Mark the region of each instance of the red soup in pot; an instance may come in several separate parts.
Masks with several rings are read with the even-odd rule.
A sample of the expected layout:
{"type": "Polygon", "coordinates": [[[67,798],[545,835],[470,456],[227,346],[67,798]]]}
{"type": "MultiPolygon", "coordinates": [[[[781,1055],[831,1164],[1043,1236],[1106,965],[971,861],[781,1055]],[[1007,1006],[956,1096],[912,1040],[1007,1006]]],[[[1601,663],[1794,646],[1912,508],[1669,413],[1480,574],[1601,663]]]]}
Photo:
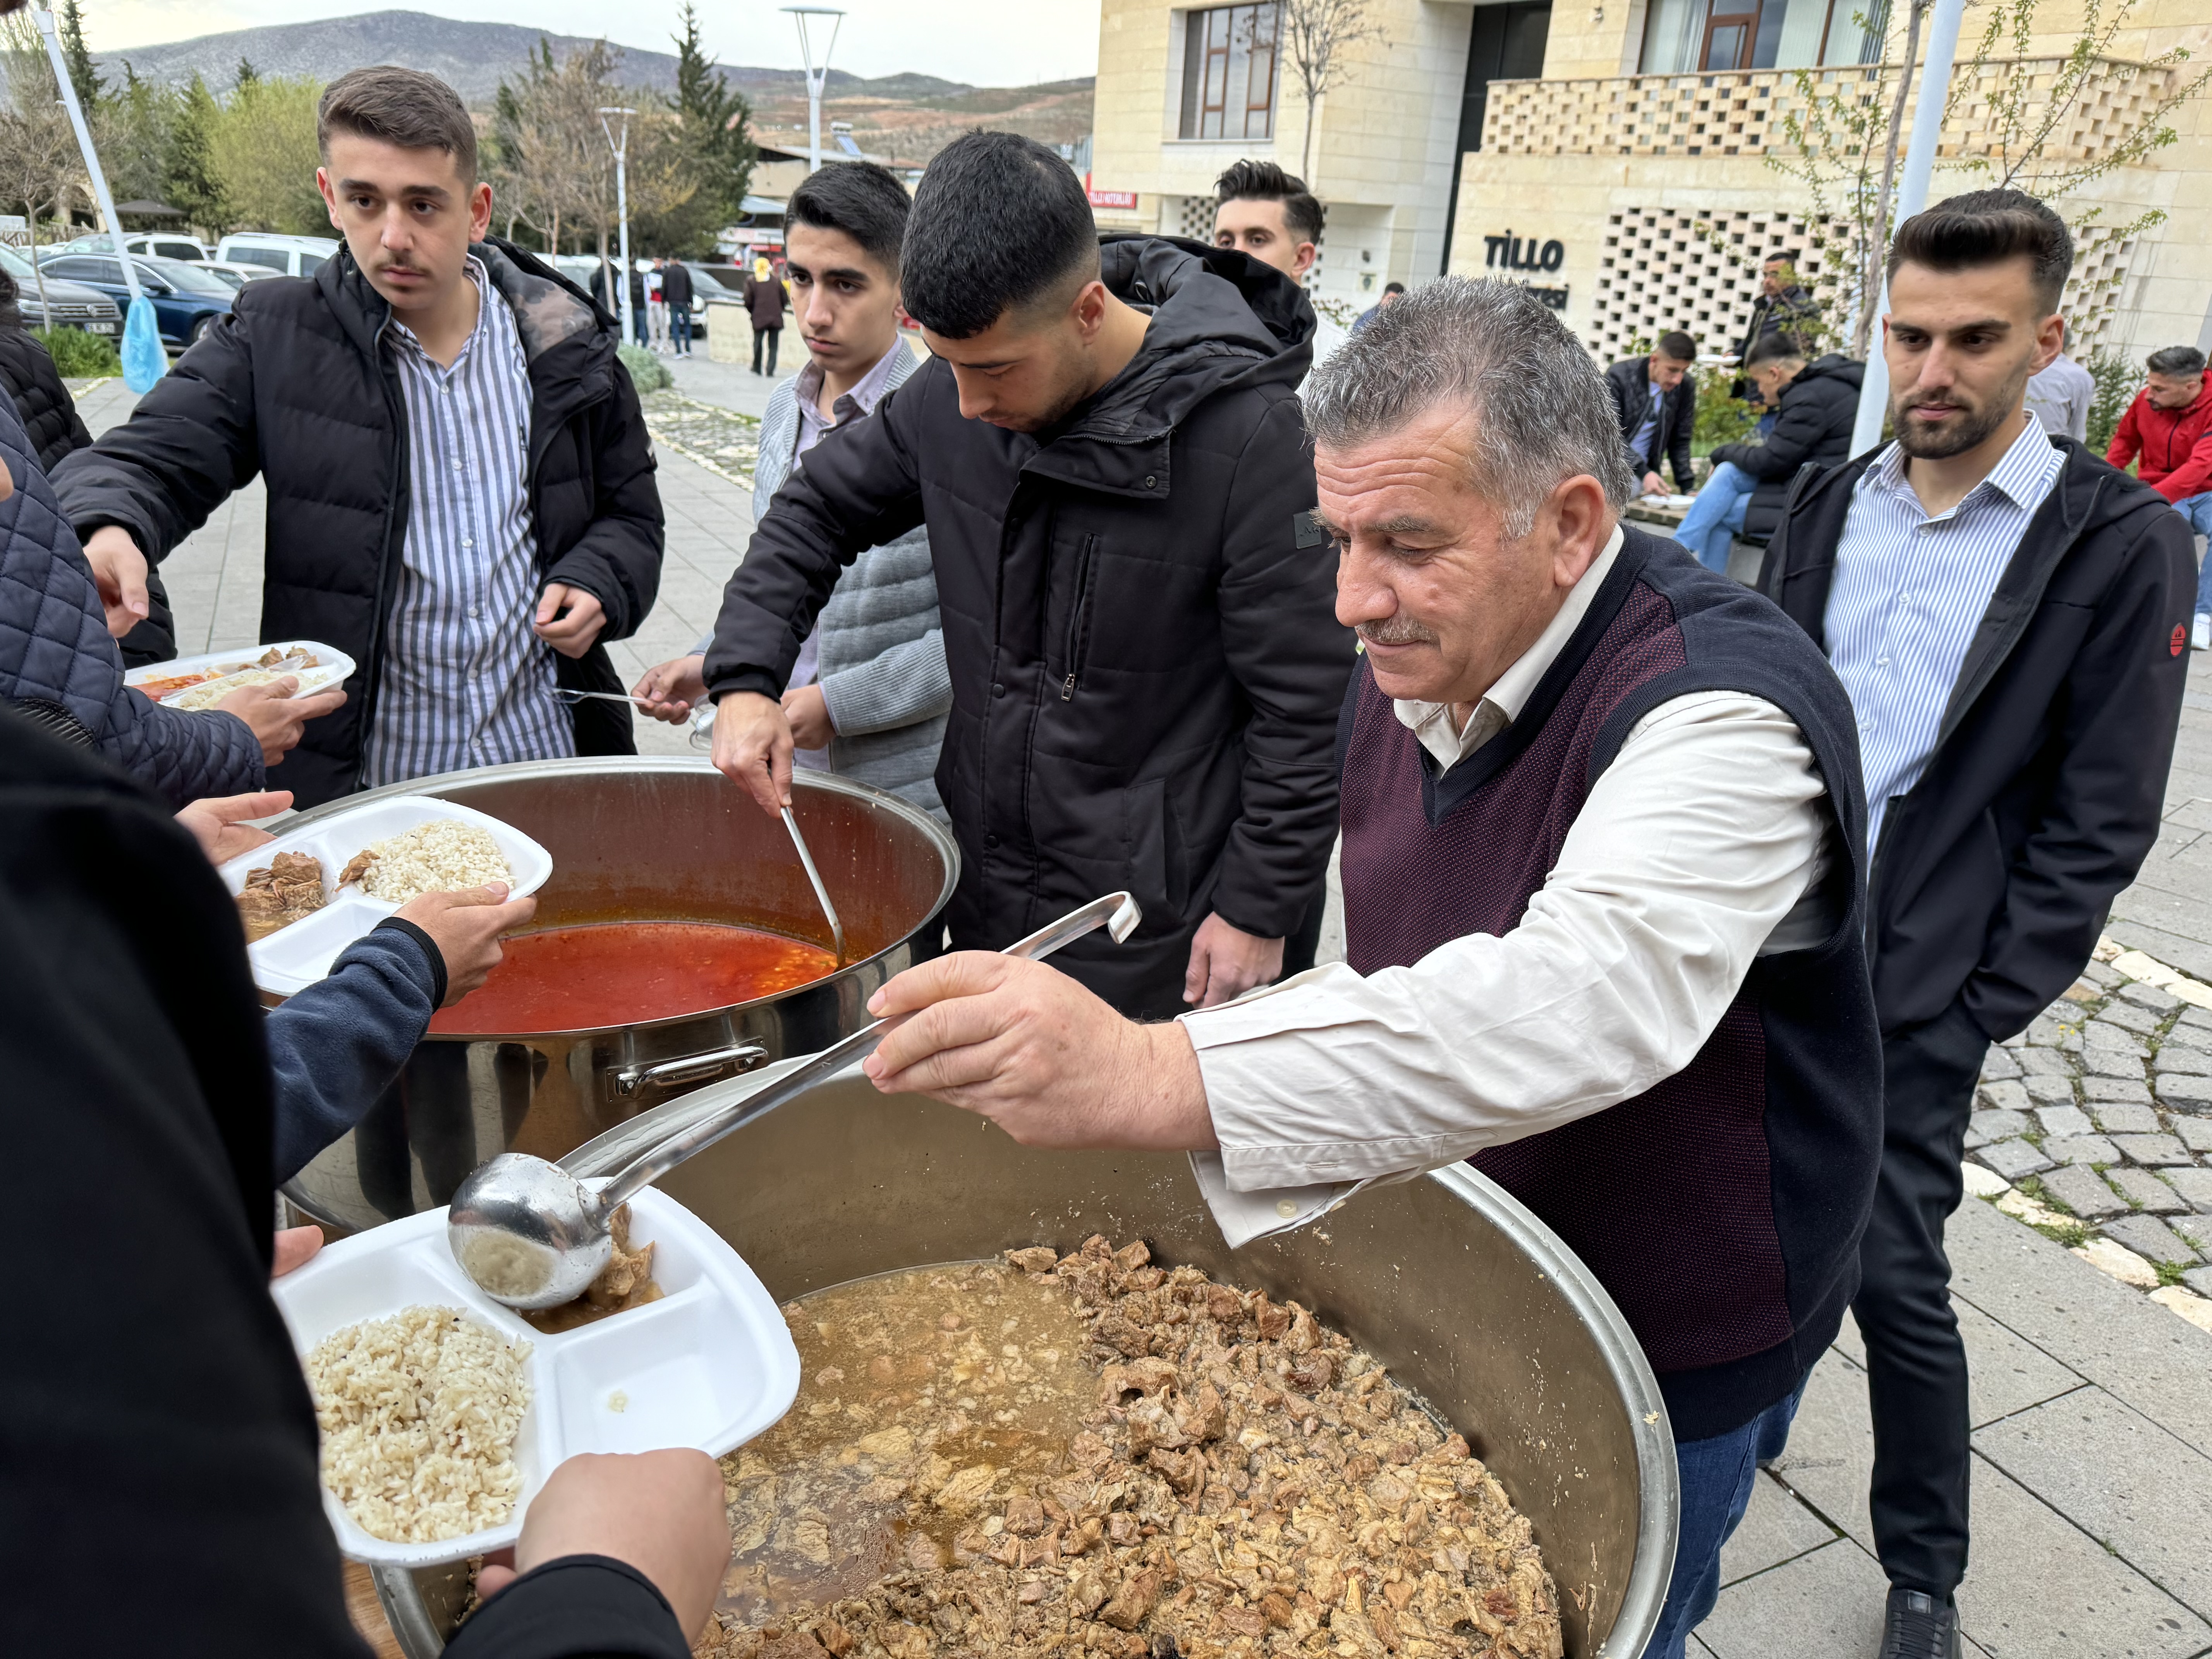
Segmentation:
{"type": "Polygon", "coordinates": [[[727,925],[668,921],[635,921],[559,927],[504,939],[503,957],[483,986],[455,1006],[437,1012],[429,1028],[434,1034],[469,1036],[571,1030],[632,1024],[696,1014],[784,992],[826,976],[836,969],[835,955],[823,948],[758,930],[727,925]]]}

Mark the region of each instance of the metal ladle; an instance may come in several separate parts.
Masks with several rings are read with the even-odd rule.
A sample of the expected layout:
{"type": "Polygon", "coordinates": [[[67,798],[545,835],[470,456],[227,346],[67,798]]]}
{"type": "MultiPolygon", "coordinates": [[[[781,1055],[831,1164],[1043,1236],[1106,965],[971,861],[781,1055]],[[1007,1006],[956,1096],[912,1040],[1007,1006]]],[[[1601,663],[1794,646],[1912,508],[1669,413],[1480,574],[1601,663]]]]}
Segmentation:
{"type": "Polygon", "coordinates": [[[790,807],[786,805],[781,810],[781,817],[819,903],[829,922],[833,937],[837,967],[842,969],[846,963],[846,939],[840,920],[790,807]]]}
{"type": "MultiPolygon", "coordinates": [[[[465,1178],[451,1200],[447,1241],[459,1266],[486,1294],[507,1306],[527,1310],[555,1307],[580,1296],[611,1260],[611,1217],[618,1206],[695,1155],[876,1048],[894,1022],[877,1021],[817,1054],[770,1086],[746,1095],[726,1109],[687,1124],[643,1152],[596,1191],[555,1164],[527,1153],[502,1152],[465,1178]]],[[[1117,943],[1125,940],[1141,919],[1140,908],[1127,891],[1105,895],[1004,950],[1008,956],[1039,961],[1103,925],[1117,943]]]]}

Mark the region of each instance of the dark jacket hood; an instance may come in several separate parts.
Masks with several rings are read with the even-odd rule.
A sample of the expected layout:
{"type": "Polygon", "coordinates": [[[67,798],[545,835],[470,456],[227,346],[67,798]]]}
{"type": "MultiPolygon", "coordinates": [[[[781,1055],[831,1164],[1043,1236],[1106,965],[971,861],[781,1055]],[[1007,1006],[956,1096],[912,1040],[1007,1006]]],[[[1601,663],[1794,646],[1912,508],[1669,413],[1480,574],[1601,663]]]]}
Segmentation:
{"type": "Polygon", "coordinates": [[[1814,381],[1830,380],[1840,382],[1856,393],[1863,384],[1864,363],[1840,354],[1827,354],[1808,364],[1784,390],[1784,398],[1814,381]]]}
{"type": "Polygon", "coordinates": [[[1070,483],[1155,498],[1170,493],[1169,442],[1176,428],[1205,400],[1227,391],[1276,383],[1295,388],[1310,368],[1315,315],[1304,292],[1281,273],[1242,252],[1176,238],[1121,236],[1102,243],[1102,277],[1110,293],[1152,314],[1143,346],[1122,372],[1073,414],[1060,433],[1047,435],[1027,468],[1070,483]]]}

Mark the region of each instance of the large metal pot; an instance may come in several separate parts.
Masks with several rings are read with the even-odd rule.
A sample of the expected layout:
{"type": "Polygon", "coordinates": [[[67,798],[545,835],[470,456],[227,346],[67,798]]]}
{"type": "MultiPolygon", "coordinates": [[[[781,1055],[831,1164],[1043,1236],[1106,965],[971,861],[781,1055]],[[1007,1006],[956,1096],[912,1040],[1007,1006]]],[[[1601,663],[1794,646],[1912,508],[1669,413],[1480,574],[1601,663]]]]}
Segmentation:
{"type": "MultiPolygon", "coordinates": [[[[325,1151],[283,1189],[307,1216],[353,1231],[443,1204],[470,1170],[504,1149],[557,1158],[618,1123],[691,1090],[787,1055],[817,1051],[866,1023],[866,999],[915,959],[914,941],[950,899],[959,864],[951,835],[928,815],[883,792],[828,775],[802,772],[793,780],[793,810],[847,931],[849,965],[833,975],[781,994],[676,1019],[581,1030],[425,1038],[394,1088],[349,1136],[325,1151]]],[[[739,922],[829,946],[829,929],[787,833],[701,757],[615,757],[509,764],[411,781],[301,814],[301,823],[387,795],[427,794],[480,810],[529,834],[551,852],[555,873],[538,894],[535,927],[633,919],[739,922]]]]}
{"type": "MultiPolygon", "coordinates": [[[[1182,1156],[1042,1152],[1020,1149],[985,1121],[915,1096],[886,1097],[849,1073],[745,1127],[675,1171],[660,1184],[732,1243],[780,1300],[894,1268],[989,1257],[1006,1248],[1043,1243],[1069,1249],[1095,1231],[1121,1242],[1141,1236],[1164,1263],[1194,1263],[1222,1279],[1300,1300],[1378,1357],[1469,1439],[1530,1520],[1561,1595],[1568,1654],[1632,1659],[1642,1652],[1662,1606],[1675,1550],[1679,1492],[1668,1422],[1656,1379],[1615,1304],[1557,1237],[1502,1189],[1462,1165],[1409,1183],[1370,1188],[1316,1225],[1231,1253],[1221,1241],[1182,1156]]],[[[410,1659],[432,1659],[467,1594],[465,1571],[380,1571],[378,1594],[410,1659]]],[[[727,1092],[720,1089],[663,1107],[580,1152],[570,1164],[586,1175],[614,1167],[638,1143],[727,1092]]]]}

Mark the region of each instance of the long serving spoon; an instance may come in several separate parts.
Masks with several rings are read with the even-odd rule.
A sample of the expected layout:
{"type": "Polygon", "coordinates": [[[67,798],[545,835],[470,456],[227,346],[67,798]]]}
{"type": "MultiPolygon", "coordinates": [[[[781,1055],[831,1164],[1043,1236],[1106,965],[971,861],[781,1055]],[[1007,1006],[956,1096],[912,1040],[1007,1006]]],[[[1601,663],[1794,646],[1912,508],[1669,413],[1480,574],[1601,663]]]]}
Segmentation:
{"type": "MultiPolygon", "coordinates": [[[[842,968],[846,960],[846,939],[841,922],[806,843],[788,805],[781,810],[782,821],[790,836],[832,932],[837,966],[842,968]]],[[[626,702],[647,710],[655,705],[632,695],[565,689],[554,690],[555,699],[572,705],[582,700],[590,699],[626,702]]],[[[695,746],[711,746],[711,721],[705,726],[706,744],[696,742],[702,732],[696,721],[691,734],[695,746]]]]}
{"type": "MultiPolygon", "coordinates": [[[[512,1308],[540,1310],[580,1296],[611,1259],[610,1218],[621,1204],[695,1155],[876,1048],[893,1022],[877,1021],[814,1056],[774,1085],[744,1095],[726,1109],[690,1121],[642,1152],[596,1192],[556,1164],[526,1153],[507,1152],[493,1158],[465,1179],[451,1201],[448,1220],[448,1243],[459,1267],[487,1295],[512,1308]]],[[[1103,925],[1116,942],[1124,941],[1142,918],[1139,908],[1127,891],[1105,895],[1007,948],[1002,954],[1039,961],[1103,925]]]]}
{"type": "Polygon", "coordinates": [[[819,903],[829,922],[833,938],[837,968],[842,969],[847,960],[845,935],[838,915],[790,807],[787,805],[781,809],[782,821],[789,834],[819,903]]]}

